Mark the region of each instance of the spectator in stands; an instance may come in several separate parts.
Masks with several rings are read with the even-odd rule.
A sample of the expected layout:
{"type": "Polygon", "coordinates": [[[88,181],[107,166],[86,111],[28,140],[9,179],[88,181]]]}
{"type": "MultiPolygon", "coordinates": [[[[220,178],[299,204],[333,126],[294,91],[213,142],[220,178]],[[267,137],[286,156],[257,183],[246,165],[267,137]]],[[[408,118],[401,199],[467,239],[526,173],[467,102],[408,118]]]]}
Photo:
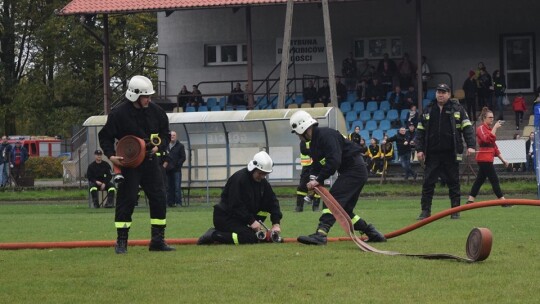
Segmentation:
{"type": "Polygon", "coordinates": [[[317,89],[315,88],[313,80],[308,80],[308,84],[303,90],[303,95],[304,101],[305,103],[309,103],[313,106],[317,101],[317,89]]]}
{"type": "Polygon", "coordinates": [[[362,79],[357,83],[356,92],[357,100],[359,101],[363,101],[363,102],[367,101],[368,95],[368,89],[369,91],[368,83],[366,79],[362,79]]]}
{"type": "Polygon", "coordinates": [[[87,173],[90,194],[93,202],[94,208],[99,208],[100,204],[98,198],[98,191],[107,191],[107,200],[104,207],[107,208],[114,208],[114,200],[116,192],[116,189],[114,185],[111,180],[112,176],[112,169],[110,164],[102,160],[103,154],[102,150],[98,149],[94,153],[95,161],[88,166],[87,173]]]}
{"type": "MultiPolygon", "coordinates": [[[[478,166],[478,173],[469,193],[467,204],[473,203],[487,177],[489,180],[493,190],[498,199],[505,199],[500,186],[498,177],[493,163],[494,157],[498,157],[507,168],[508,162],[504,159],[497,146],[496,141],[496,132],[502,125],[501,121],[494,122],[494,113],[486,107],[484,107],[480,115],[480,119],[482,123],[476,130],[476,136],[479,149],[476,155],[476,159],[478,166]]],[[[511,205],[502,205],[502,207],[511,207],[511,205]]]]}
{"type": "Polygon", "coordinates": [[[369,158],[367,154],[368,150],[368,145],[367,147],[366,142],[364,138],[360,138],[360,143],[359,143],[361,155],[362,155],[365,165],[368,166],[368,162],[369,158]]]}
{"type": "Polygon", "coordinates": [[[8,141],[8,137],[4,135],[3,137],[2,135],[2,142],[0,145],[0,187],[4,187],[8,184],[9,170],[10,158],[12,147],[9,143],[8,141]]]}
{"type": "Polygon", "coordinates": [[[515,113],[515,120],[516,130],[519,130],[520,126],[520,122],[521,124],[523,120],[524,113],[527,109],[526,110],[526,105],[525,100],[522,93],[520,91],[514,99],[512,104],[513,110],[515,113]]]}
{"type": "Polygon", "coordinates": [[[430,73],[431,73],[430,70],[429,66],[427,62],[427,58],[426,56],[422,56],[421,61],[421,75],[422,81],[423,91],[424,95],[427,91],[427,85],[430,78],[431,78],[430,73]]]}
{"type": "Polygon", "coordinates": [[[407,88],[412,85],[413,85],[413,78],[416,73],[416,66],[410,59],[408,53],[404,53],[403,56],[402,61],[398,64],[399,82],[400,86],[403,88],[407,88]]]}
{"type": "Polygon", "coordinates": [[[355,143],[359,145],[360,145],[361,136],[360,133],[360,128],[359,126],[355,126],[354,131],[350,134],[349,135],[349,140],[350,140],[355,143]]]}
{"type": "Polygon", "coordinates": [[[365,58],[367,59],[364,59],[363,64],[360,66],[359,71],[360,71],[358,76],[360,80],[366,80],[367,84],[371,83],[371,81],[375,76],[376,72],[376,68],[372,65],[369,63],[369,59],[365,58]]]}
{"type": "Polygon", "coordinates": [[[405,93],[405,99],[408,104],[413,105],[418,105],[418,93],[416,90],[414,85],[410,85],[405,93]]]}
{"type": "Polygon", "coordinates": [[[530,132],[529,138],[526,142],[526,156],[527,160],[526,165],[526,171],[529,172],[534,172],[535,162],[534,132],[530,132]]]}
{"type": "Polygon", "coordinates": [[[406,125],[408,126],[412,124],[416,129],[416,127],[418,123],[418,118],[419,114],[418,114],[416,105],[411,105],[411,106],[408,113],[407,113],[405,125],[406,125]]]}
{"type": "Polygon", "coordinates": [[[379,61],[377,69],[377,73],[386,92],[390,91],[393,85],[394,79],[397,75],[397,66],[395,62],[391,59],[389,57],[388,53],[384,53],[383,58],[379,61]]]}
{"type": "Polygon", "coordinates": [[[202,92],[199,90],[197,85],[193,85],[192,87],[192,91],[189,103],[189,105],[194,107],[198,109],[198,107],[205,104],[202,96],[202,92]]]}
{"type": "Polygon", "coordinates": [[[476,73],[471,70],[468,75],[468,78],[464,82],[462,89],[464,90],[465,96],[465,102],[469,118],[471,118],[473,122],[476,122],[476,99],[478,87],[476,80],[476,73]]]}
{"type": "Polygon", "coordinates": [[[338,102],[338,106],[341,106],[341,103],[347,100],[347,88],[341,81],[341,77],[337,76],[339,77],[336,77],[336,91],[338,102]]]}
{"type": "Polygon", "coordinates": [[[371,86],[368,86],[368,91],[367,95],[368,101],[375,101],[379,102],[385,99],[386,98],[386,94],[384,88],[380,83],[379,79],[377,78],[373,78],[372,82],[373,82],[371,86]]]}
{"type": "Polygon", "coordinates": [[[383,156],[381,152],[381,149],[376,138],[372,137],[370,141],[370,145],[368,146],[367,155],[369,159],[368,160],[368,168],[371,174],[382,174],[383,161],[382,160],[383,156]]]}
{"type": "Polygon", "coordinates": [[[349,90],[354,90],[356,84],[357,76],[357,64],[356,60],[355,60],[352,52],[350,52],[348,57],[342,61],[342,75],[344,76],[345,80],[346,89],[349,90]]]}
{"type": "Polygon", "coordinates": [[[391,162],[394,157],[394,148],[392,143],[388,141],[388,136],[384,135],[380,147],[381,145],[381,154],[382,154],[381,158],[383,162],[382,169],[383,167],[383,172],[387,171],[388,162],[391,162]]]}
{"type": "Polygon", "coordinates": [[[177,101],[178,107],[182,107],[185,113],[186,107],[188,104],[189,106],[191,96],[191,92],[188,91],[186,86],[184,84],[177,96],[177,101]]]}
{"type": "Polygon", "coordinates": [[[491,99],[491,94],[493,86],[492,85],[492,79],[485,67],[479,70],[479,75],[477,80],[478,90],[478,99],[479,107],[483,108],[486,106],[490,109],[494,108],[493,107],[491,99]]]}
{"type": "Polygon", "coordinates": [[[11,148],[10,162],[10,166],[13,178],[17,180],[20,178],[25,176],[25,162],[29,159],[29,155],[26,148],[22,145],[21,141],[16,141],[15,147],[11,148]]]}
{"type": "Polygon", "coordinates": [[[167,184],[167,204],[169,207],[182,206],[182,191],[181,187],[182,179],[182,166],[186,159],[185,147],[177,138],[177,133],[174,131],[170,131],[170,141],[166,152],[165,161],[162,166],[165,168],[167,184]]]}
{"type": "Polygon", "coordinates": [[[396,109],[401,110],[410,108],[410,104],[407,101],[404,94],[403,93],[400,86],[395,86],[394,90],[391,94],[389,100],[392,109],[396,109]]]}
{"type": "Polygon", "coordinates": [[[413,123],[409,123],[408,126],[406,133],[408,135],[409,141],[409,145],[411,149],[411,161],[414,161],[416,153],[416,125],[413,123]]]}
{"type": "Polygon", "coordinates": [[[405,127],[401,127],[396,135],[393,136],[386,139],[386,141],[383,141],[383,144],[387,142],[396,142],[397,150],[398,155],[400,163],[402,167],[405,172],[405,180],[408,180],[409,176],[413,177],[416,181],[417,173],[412,170],[411,165],[411,145],[409,144],[413,139],[410,134],[405,127]]]}
{"type": "Polygon", "coordinates": [[[501,74],[499,70],[495,70],[493,73],[493,87],[498,113],[498,120],[504,120],[503,114],[504,110],[503,99],[505,95],[506,85],[505,77],[501,74]]]}
{"type": "Polygon", "coordinates": [[[237,110],[236,109],[237,106],[247,106],[247,105],[244,93],[241,88],[241,84],[237,82],[234,88],[232,89],[231,94],[228,98],[228,104],[233,106],[233,109],[237,110]]]}
{"type": "Polygon", "coordinates": [[[318,89],[317,93],[319,101],[320,102],[324,103],[325,107],[327,106],[330,100],[330,90],[328,82],[329,81],[325,79],[324,81],[323,79],[323,85],[318,89]]]}

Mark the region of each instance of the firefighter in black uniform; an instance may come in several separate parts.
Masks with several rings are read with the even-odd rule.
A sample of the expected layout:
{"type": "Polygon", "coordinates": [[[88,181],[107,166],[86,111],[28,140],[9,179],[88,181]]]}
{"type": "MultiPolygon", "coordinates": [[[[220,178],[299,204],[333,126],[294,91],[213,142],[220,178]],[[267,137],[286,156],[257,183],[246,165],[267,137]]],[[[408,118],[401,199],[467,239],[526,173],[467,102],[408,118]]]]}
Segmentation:
{"type": "MultiPolygon", "coordinates": [[[[340,174],[330,189],[330,193],[339,203],[351,218],[354,225],[354,229],[366,234],[371,242],[382,242],[386,241],[385,237],[375,229],[373,225],[367,223],[353,212],[358,200],[361,191],[367,179],[367,170],[360,151],[360,147],[342,136],[338,131],[324,127],[319,128],[318,123],[310,114],[300,109],[291,116],[290,121],[292,132],[297,134],[302,141],[310,141],[310,151],[313,161],[310,180],[306,186],[310,190],[319,185],[324,183],[324,180],[332,176],[336,171],[340,174]]],[[[334,217],[327,208],[323,206],[323,213],[319,220],[317,231],[311,235],[298,237],[298,241],[305,244],[324,245],[327,241],[327,234],[336,221],[334,217]]]]}
{"type": "Polygon", "coordinates": [[[269,214],[272,225],[271,232],[280,233],[280,221],[282,217],[279,203],[273,190],[266,177],[272,171],[273,161],[266,152],[262,151],[257,153],[244,169],[237,171],[228,179],[221,195],[220,203],[214,206],[213,221],[215,228],[210,228],[198,241],[198,245],[211,244],[215,242],[227,244],[252,244],[260,241],[255,234],[264,228],[259,221],[263,222],[269,214]]]}
{"type": "MultiPolygon", "coordinates": [[[[459,163],[462,157],[463,149],[463,136],[467,149],[467,156],[475,152],[475,137],[473,128],[465,110],[456,100],[450,100],[450,87],[446,84],[439,84],[436,89],[436,100],[432,101],[424,110],[417,127],[416,146],[418,160],[421,161],[425,159],[424,180],[422,188],[421,211],[418,221],[431,216],[431,208],[435,185],[441,172],[445,176],[452,208],[460,205],[459,163]]],[[[459,219],[459,213],[452,213],[451,219],[459,219]]]]}
{"type": "Polygon", "coordinates": [[[169,131],[168,118],[164,110],[150,101],[150,96],[155,93],[151,81],[146,77],[137,75],[131,78],[125,95],[127,100],[115,108],[108,116],[106,124],[99,133],[100,145],[105,154],[114,165],[122,167],[122,157],[116,156],[114,143],[125,136],[132,135],[145,140],[147,149],[145,160],[136,168],[121,168],[124,180],[119,184],[115,218],[115,225],[117,229],[117,239],[115,250],[118,254],[127,253],[128,234],[132,221],[132,216],[137,199],[139,184],[148,196],[150,209],[151,239],[149,247],[149,251],[170,251],[175,249],[165,244],[164,233],[166,225],[166,197],[165,188],[159,157],[155,154],[165,150],[169,140],[169,131]]]}
{"type": "Polygon", "coordinates": [[[102,150],[98,149],[94,153],[95,157],[95,161],[91,163],[88,167],[87,172],[87,176],[89,185],[89,189],[93,202],[94,208],[99,208],[100,204],[98,200],[98,191],[107,191],[107,201],[104,207],[106,208],[110,208],[114,207],[114,201],[116,190],[115,185],[111,182],[112,174],[112,170],[110,165],[106,162],[101,159],[103,154],[102,150]]]}
{"type": "Polygon", "coordinates": [[[307,187],[307,183],[309,182],[310,171],[312,164],[312,160],[310,155],[309,148],[310,142],[300,141],[300,159],[302,170],[301,172],[299,184],[296,191],[297,197],[295,212],[303,212],[304,203],[312,203],[312,211],[319,211],[320,200],[320,196],[318,194],[308,191],[307,187]]]}

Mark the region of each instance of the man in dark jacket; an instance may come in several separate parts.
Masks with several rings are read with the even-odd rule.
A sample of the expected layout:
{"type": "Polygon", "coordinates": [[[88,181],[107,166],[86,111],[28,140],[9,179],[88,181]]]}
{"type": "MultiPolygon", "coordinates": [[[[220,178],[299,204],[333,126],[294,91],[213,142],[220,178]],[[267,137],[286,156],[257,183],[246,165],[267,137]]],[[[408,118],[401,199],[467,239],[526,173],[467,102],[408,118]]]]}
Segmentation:
{"type": "MultiPolygon", "coordinates": [[[[349,215],[354,225],[354,229],[366,234],[371,242],[382,242],[386,241],[385,237],[375,229],[372,225],[367,223],[353,212],[358,200],[361,191],[367,179],[367,170],[361,154],[359,146],[348,140],[336,130],[318,127],[318,122],[306,111],[301,110],[294,113],[290,119],[291,130],[303,141],[310,141],[310,151],[313,162],[310,173],[310,180],[307,184],[308,191],[319,185],[323,185],[325,180],[334,175],[336,171],[340,174],[330,189],[330,193],[349,215]]],[[[316,232],[308,236],[297,237],[299,242],[312,245],[323,245],[327,243],[327,235],[337,219],[324,207],[316,232]]]]}
{"type": "Polygon", "coordinates": [[[155,92],[151,81],[147,77],[136,75],[131,78],[125,95],[127,100],[112,110],[108,116],[106,124],[99,133],[99,141],[104,153],[114,165],[121,168],[123,178],[123,182],[119,184],[117,201],[115,213],[115,226],[117,230],[117,242],[115,248],[117,254],[127,254],[128,235],[132,220],[132,216],[137,199],[139,184],[149,198],[150,216],[152,237],[149,246],[149,251],[171,251],[176,249],[168,246],[164,239],[164,233],[166,225],[166,193],[163,176],[157,153],[163,153],[168,145],[169,141],[169,129],[168,118],[164,110],[157,105],[151,102],[151,97],[155,92]],[[146,155],[141,164],[135,167],[123,167],[123,156],[116,156],[115,142],[128,135],[134,136],[144,140],[146,144],[146,155]]]}
{"type": "Polygon", "coordinates": [[[215,242],[226,244],[251,244],[260,242],[256,234],[263,229],[263,222],[269,214],[272,225],[271,231],[275,233],[281,233],[280,222],[282,215],[279,203],[273,190],[266,177],[273,169],[273,161],[266,152],[262,151],[254,155],[253,159],[248,163],[247,167],[236,172],[229,178],[222,192],[220,203],[214,206],[213,218],[214,228],[210,228],[198,241],[199,245],[211,244],[215,242]]]}
{"type": "Polygon", "coordinates": [[[166,171],[167,183],[167,204],[169,207],[182,206],[182,192],[181,188],[182,176],[182,166],[186,159],[186,155],[184,145],[177,140],[177,133],[171,130],[170,135],[171,140],[167,148],[165,160],[163,165],[166,171]]]}
{"type": "MultiPolygon", "coordinates": [[[[422,190],[421,207],[422,211],[418,218],[420,220],[431,216],[431,208],[435,185],[441,172],[444,174],[449,190],[449,195],[451,202],[451,207],[456,207],[460,205],[459,163],[462,157],[463,149],[463,136],[467,149],[467,156],[475,152],[476,145],[474,131],[466,112],[458,101],[450,100],[451,90],[447,84],[438,84],[436,91],[436,101],[432,102],[425,108],[417,127],[416,146],[418,161],[425,161],[424,180],[422,190]]],[[[459,213],[453,213],[451,219],[459,219],[459,213]]]]}
{"type": "Polygon", "coordinates": [[[382,141],[382,144],[385,144],[387,142],[396,142],[398,153],[399,158],[401,165],[405,172],[405,181],[411,176],[416,180],[418,174],[412,170],[410,162],[411,160],[411,145],[409,144],[414,138],[410,134],[405,128],[406,127],[401,127],[397,134],[387,139],[382,141]]]}
{"type": "Polygon", "coordinates": [[[29,157],[28,150],[24,147],[20,141],[17,141],[15,145],[11,150],[10,155],[10,163],[11,173],[14,179],[17,180],[20,178],[25,176],[25,164],[29,157]]]}
{"type": "Polygon", "coordinates": [[[89,190],[91,195],[94,208],[99,208],[100,204],[98,198],[98,191],[107,191],[107,201],[104,207],[106,208],[110,208],[114,207],[114,201],[116,189],[111,181],[112,175],[112,170],[110,165],[102,159],[103,154],[102,150],[98,149],[94,153],[95,161],[91,163],[88,167],[87,171],[87,175],[89,186],[89,190]]]}

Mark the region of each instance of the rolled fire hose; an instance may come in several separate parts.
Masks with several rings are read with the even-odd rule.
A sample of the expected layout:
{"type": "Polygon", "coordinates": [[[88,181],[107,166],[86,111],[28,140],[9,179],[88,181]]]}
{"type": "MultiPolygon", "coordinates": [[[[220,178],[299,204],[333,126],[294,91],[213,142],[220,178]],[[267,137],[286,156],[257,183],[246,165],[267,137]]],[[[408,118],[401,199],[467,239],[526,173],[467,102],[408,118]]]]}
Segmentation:
{"type": "MultiPolygon", "coordinates": [[[[116,149],[116,155],[124,158],[121,161],[122,167],[130,168],[134,168],[139,166],[143,162],[146,155],[146,145],[144,140],[138,137],[131,135],[127,135],[120,139],[117,144],[116,149]]],[[[113,164],[113,170],[116,175],[122,173],[119,167],[113,164]]]]}
{"type": "Polygon", "coordinates": [[[452,259],[460,261],[471,262],[483,261],[489,256],[492,244],[492,235],[489,229],[485,228],[474,228],[469,235],[466,246],[466,251],[468,258],[461,257],[443,253],[421,254],[408,254],[390,251],[379,250],[369,245],[356,235],[354,229],[351,219],[338,202],[333,197],[325,187],[318,186],[313,190],[319,194],[338,222],[356,245],[363,251],[388,255],[398,255],[425,258],[426,259],[452,259]]]}

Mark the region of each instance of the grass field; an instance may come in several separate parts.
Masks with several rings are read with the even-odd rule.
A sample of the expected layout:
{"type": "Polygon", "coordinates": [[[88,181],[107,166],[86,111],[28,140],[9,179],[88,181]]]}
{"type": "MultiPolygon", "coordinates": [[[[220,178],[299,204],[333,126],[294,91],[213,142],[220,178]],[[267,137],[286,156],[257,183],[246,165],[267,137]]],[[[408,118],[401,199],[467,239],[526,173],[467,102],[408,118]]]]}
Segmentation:
{"type": "MultiPolygon", "coordinates": [[[[393,257],[361,252],[352,242],[333,242],[326,246],[312,247],[296,243],[231,246],[224,245],[208,246],[182,245],[175,252],[161,253],[149,252],[146,247],[132,246],[127,255],[116,255],[112,248],[90,248],[0,251],[0,303],[307,303],[540,303],[537,288],[540,276],[540,263],[537,257],[540,250],[539,208],[527,206],[516,206],[512,208],[491,207],[464,212],[460,220],[442,219],[420,229],[375,246],[380,249],[411,253],[447,253],[465,256],[465,244],[468,234],[473,227],[487,227],[492,231],[494,239],[491,255],[486,261],[472,264],[452,261],[437,261],[403,257],[393,257]]],[[[113,222],[113,209],[89,209],[85,203],[64,203],[58,204],[0,204],[0,242],[70,241],[79,240],[112,240],[116,237],[113,222]]],[[[414,223],[419,211],[419,198],[397,197],[362,198],[357,207],[357,213],[386,233],[414,223]]],[[[191,207],[171,209],[168,214],[167,238],[192,238],[200,236],[211,224],[211,205],[204,203],[194,203],[191,207]]],[[[293,213],[293,199],[286,199],[281,201],[284,212],[283,237],[293,237],[314,232],[319,214],[311,212],[293,213]]],[[[148,208],[143,206],[136,209],[129,239],[148,239],[150,234],[148,208]]],[[[438,197],[434,202],[433,212],[441,211],[449,207],[448,198],[438,197]]],[[[344,236],[341,228],[336,225],[329,236],[344,236]]],[[[479,196],[480,201],[492,196],[479,196]]],[[[534,198],[522,195],[518,198],[534,198]]]]}

